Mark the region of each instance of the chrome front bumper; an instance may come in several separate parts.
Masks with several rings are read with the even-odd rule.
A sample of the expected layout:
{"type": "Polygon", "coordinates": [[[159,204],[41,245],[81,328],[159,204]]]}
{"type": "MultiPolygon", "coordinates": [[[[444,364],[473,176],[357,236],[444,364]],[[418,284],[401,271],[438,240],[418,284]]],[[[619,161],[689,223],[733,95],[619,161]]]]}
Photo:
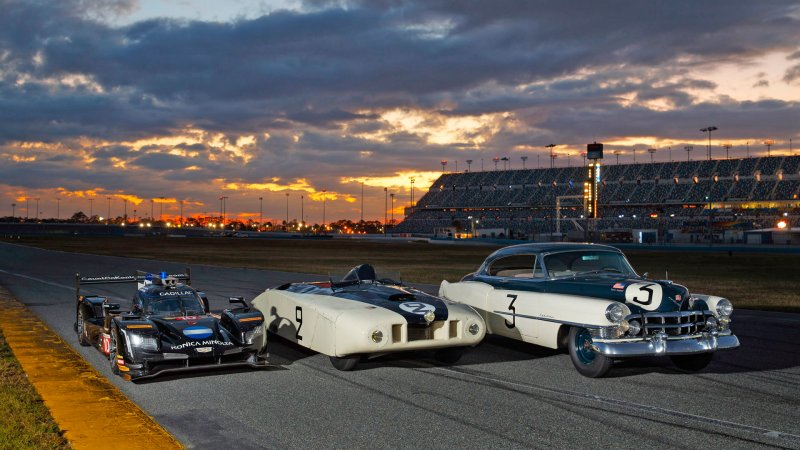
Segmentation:
{"type": "Polygon", "coordinates": [[[610,340],[592,343],[593,350],[605,356],[615,358],[645,356],[682,355],[703,353],[736,348],[740,345],[737,337],[732,334],[703,333],[692,337],[668,337],[663,333],[659,333],[645,340],[627,341],[614,341],[610,340]]]}

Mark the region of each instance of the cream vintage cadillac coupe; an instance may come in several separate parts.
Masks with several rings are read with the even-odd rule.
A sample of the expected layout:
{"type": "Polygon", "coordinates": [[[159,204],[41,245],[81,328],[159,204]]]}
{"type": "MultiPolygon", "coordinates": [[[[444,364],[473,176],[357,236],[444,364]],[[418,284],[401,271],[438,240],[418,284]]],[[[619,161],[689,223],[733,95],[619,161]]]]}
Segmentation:
{"type": "Polygon", "coordinates": [[[567,348],[574,366],[582,374],[589,377],[601,377],[610,369],[613,359],[642,356],[669,356],[679,368],[689,371],[701,370],[709,364],[715,351],[739,347],[739,341],[730,329],[732,306],[729,300],[711,295],[690,294],[686,287],[667,281],[638,276],[621,251],[613,247],[594,244],[547,243],[518,245],[500,249],[489,256],[475,273],[468,274],[458,283],[441,282],[439,296],[471,306],[480,312],[486,322],[487,332],[551,348],[567,348]]]}

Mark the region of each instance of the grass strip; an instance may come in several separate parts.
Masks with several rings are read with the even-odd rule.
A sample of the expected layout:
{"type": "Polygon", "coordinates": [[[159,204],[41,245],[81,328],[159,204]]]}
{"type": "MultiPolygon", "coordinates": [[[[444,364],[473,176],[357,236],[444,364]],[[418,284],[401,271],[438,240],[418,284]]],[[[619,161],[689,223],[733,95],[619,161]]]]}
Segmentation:
{"type": "Polygon", "coordinates": [[[0,330],[0,404],[3,410],[0,416],[0,449],[25,449],[29,448],[44,449],[66,449],[70,447],[35,388],[31,384],[22,368],[7,343],[4,336],[0,330]]]}

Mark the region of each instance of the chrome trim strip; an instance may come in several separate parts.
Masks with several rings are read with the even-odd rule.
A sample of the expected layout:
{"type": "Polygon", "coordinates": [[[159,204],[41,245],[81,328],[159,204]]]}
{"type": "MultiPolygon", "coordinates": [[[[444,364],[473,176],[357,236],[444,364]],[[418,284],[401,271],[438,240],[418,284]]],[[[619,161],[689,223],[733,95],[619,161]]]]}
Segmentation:
{"type": "Polygon", "coordinates": [[[515,313],[511,313],[504,311],[492,311],[494,313],[511,317],[514,316],[529,319],[562,324],[579,327],[590,329],[595,329],[614,326],[612,325],[596,325],[584,324],[566,321],[562,321],[553,319],[538,317],[531,316],[523,314],[515,313]]]}

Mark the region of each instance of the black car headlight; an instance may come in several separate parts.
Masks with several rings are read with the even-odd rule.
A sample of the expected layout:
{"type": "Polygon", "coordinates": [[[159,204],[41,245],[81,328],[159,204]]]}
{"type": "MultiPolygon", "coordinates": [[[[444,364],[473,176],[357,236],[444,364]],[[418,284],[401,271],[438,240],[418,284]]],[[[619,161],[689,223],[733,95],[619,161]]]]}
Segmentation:
{"type": "Polygon", "coordinates": [[[149,351],[158,351],[159,347],[159,342],[158,337],[150,335],[146,335],[131,333],[130,336],[130,343],[133,348],[138,348],[149,351]]]}

